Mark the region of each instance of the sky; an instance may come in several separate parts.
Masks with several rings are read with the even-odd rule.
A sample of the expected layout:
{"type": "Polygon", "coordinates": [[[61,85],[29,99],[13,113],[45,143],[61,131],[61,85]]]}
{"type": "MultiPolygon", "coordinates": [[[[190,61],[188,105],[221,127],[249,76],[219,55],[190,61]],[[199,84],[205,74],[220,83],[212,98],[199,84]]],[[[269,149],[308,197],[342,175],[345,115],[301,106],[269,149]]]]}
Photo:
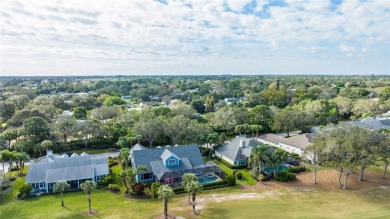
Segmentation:
{"type": "Polygon", "coordinates": [[[390,0],[210,0],[89,0],[34,0],[24,1],[0,0],[0,76],[24,76],[37,75],[44,76],[67,75],[146,75],[245,74],[390,74],[390,0]]]}

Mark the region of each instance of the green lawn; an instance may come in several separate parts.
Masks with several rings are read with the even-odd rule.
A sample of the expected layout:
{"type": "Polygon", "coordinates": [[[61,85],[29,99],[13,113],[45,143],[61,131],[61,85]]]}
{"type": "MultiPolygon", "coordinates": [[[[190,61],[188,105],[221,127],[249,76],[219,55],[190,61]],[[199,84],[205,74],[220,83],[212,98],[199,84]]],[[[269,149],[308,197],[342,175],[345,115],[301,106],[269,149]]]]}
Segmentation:
{"type": "MultiPolygon", "coordinates": [[[[250,171],[245,169],[240,169],[236,171],[240,171],[243,175],[243,179],[241,180],[237,180],[237,184],[242,185],[249,185],[247,186],[255,185],[256,183],[256,182],[250,175],[250,171]]],[[[228,174],[232,174],[234,170],[229,168],[220,162],[216,160],[211,160],[215,163],[228,174]]]]}
{"type": "Polygon", "coordinates": [[[72,150],[72,152],[79,154],[83,153],[84,152],[88,153],[89,154],[96,154],[105,153],[118,151],[118,149],[112,148],[108,149],[84,149],[72,150]]]}
{"type": "MultiPolygon", "coordinates": [[[[213,197],[225,197],[244,194],[236,188],[224,188],[220,189],[204,191],[198,198],[208,200],[202,203],[202,207],[199,218],[323,218],[390,218],[390,190],[376,188],[363,191],[339,191],[317,190],[313,192],[294,190],[288,190],[260,191],[259,195],[265,195],[250,199],[230,199],[225,201],[217,202],[213,197]]],[[[82,192],[65,193],[65,208],[60,208],[60,195],[47,195],[23,201],[12,200],[0,207],[1,217],[9,219],[18,218],[47,218],[48,214],[52,218],[76,218],[95,217],[84,214],[88,207],[87,196],[82,192]]],[[[123,192],[115,194],[102,190],[97,190],[92,193],[92,208],[99,211],[97,218],[153,218],[163,211],[162,201],[155,199],[141,200],[124,198],[123,192]]],[[[192,208],[186,204],[187,194],[182,194],[174,197],[170,202],[169,211],[177,215],[187,217],[192,208]]]]}
{"type": "MultiPolygon", "coordinates": [[[[390,187],[374,188],[359,191],[327,190],[323,189],[313,190],[302,190],[290,188],[275,190],[260,191],[256,192],[242,191],[237,187],[228,187],[224,188],[204,191],[198,196],[198,200],[203,200],[200,204],[200,215],[196,218],[330,218],[390,218],[390,187]],[[253,198],[241,198],[246,192],[258,196],[253,198]],[[225,200],[218,201],[218,197],[225,200]]],[[[116,175],[120,170],[120,166],[113,166],[114,180],[120,185],[122,191],[115,194],[102,189],[93,191],[92,195],[92,203],[93,209],[97,210],[98,214],[94,216],[87,215],[88,206],[87,195],[83,192],[70,192],[64,194],[66,208],[60,207],[60,196],[56,194],[50,194],[25,200],[15,200],[14,198],[17,192],[16,188],[24,183],[24,178],[19,178],[13,182],[14,190],[8,192],[4,197],[3,203],[0,207],[0,218],[47,218],[49,214],[51,218],[84,218],[88,217],[107,218],[153,218],[162,213],[163,209],[162,201],[155,199],[126,199],[123,194],[124,188],[122,181],[116,175]]],[[[186,204],[187,194],[183,194],[174,196],[169,205],[169,211],[176,215],[188,218],[191,207],[186,204]]],[[[249,183],[244,181],[238,181],[238,183],[249,183]]],[[[227,172],[232,171],[226,168],[227,172]]]]}

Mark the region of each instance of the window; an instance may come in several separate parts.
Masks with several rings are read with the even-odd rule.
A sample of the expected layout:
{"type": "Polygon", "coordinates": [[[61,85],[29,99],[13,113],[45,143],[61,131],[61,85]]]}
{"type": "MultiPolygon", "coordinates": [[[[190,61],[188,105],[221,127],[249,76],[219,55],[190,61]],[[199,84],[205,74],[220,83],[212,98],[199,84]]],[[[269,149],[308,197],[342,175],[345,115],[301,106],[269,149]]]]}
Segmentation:
{"type": "Polygon", "coordinates": [[[176,160],[174,159],[169,159],[168,162],[168,164],[173,165],[171,164],[176,164],[176,160]]]}
{"type": "Polygon", "coordinates": [[[242,160],[237,160],[234,162],[236,166],[237,165],[242,165],[246,164],[246,160],[244,159],[240,159],[242,160]]]}
{"type": "Polygon", "coordinates": [[[141,174],[140,178],[142,178],[139,180],[148,180],[153,178],[153,174],[151,173],[143,173],[145,174],[141,174]]]}

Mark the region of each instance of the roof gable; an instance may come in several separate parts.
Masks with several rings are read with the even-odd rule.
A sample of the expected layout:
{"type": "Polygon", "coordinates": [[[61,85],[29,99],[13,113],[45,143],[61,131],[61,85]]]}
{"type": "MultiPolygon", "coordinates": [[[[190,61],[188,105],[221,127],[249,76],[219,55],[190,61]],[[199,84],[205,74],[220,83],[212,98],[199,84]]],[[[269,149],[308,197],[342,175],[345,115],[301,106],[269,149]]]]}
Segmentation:
{"type": "Polygon", "coordinates": [[[250,154],[251,150],[251,148],[262,144],[262,143],[255,140],[251,138],[247,138],[239,136],[237,136],[237,137],[233,139],[227,144],[217,148],[216,151],[222,154],[228,158],[234,161],[235,160],[243,159],[247,158],[250,154]],[[240,147],[241,142],[243,145],[243,147],[240,147]]]}
{"type": "Polygon", "coordinates": [[[160,155],[161,159],[165,161],[170,158],[173,157],[179,160],[181,159],[175,154],[168,149],[165,149],[161,155],[161,157],[160,155]]]}
{"type": "MultiPolygon", "coordinates": [[[[152,148],[154,149],[142,150],[137,150],[133,152],[132,163],[133,167],[137,167],[140,165],[145,165],[147,168],[147,172],[153,172],[151,162],[154,161],[158,161],[163,162],[161,157],[164,152],[168,148],[152,148]]],[[[185,145],[174,147],[170,147],[169,150],[172,153],[178,158],[182,160],[183,158],[187,157],[189,161],[192,166],[196,166],[204,163],[202,156],[199,149],[198,145],[194,144],[189,145],[185,145]]],[[[173,167],[166,167],[169,168],[175,168],[173,167]]],[[[163,163],[160,164],[163,165],[163,163]]]]}

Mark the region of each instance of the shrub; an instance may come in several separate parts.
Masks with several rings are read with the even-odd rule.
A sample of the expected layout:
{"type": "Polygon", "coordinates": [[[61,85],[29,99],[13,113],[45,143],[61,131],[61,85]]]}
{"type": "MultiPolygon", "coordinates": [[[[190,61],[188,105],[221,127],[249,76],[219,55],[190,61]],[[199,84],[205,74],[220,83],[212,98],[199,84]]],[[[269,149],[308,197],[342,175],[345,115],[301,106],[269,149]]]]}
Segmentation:
{"type": "Polygon", "coordinates": [[[145,188],[144,192],[146,196],[151,197],[153,197],[154,196],[151,189],[149,188],[145,188]]]}
{"type": "Polygon", "coordinates": [[[304,166],[300,166],[296,167],[289,167],[287,170],[288,172],[293,173],[299,173],[304,172],[306,171],[306,167],[304,166]]]}
{"type": "Polygon", "coordinates": [[[186,192],[184,187],[182,186],[177,187],[173,188],[173,192],[176,194],[185,193],[186,192]]]}
{"type": "Polygon", "coordinates": [[[23,185],[19,187],[19,192],[22,196],[25,195],[23,196],[28,196],[30,193],[32,189],[32,186],[29,184],[23,184],[23,185]]]}
{"type": "Polygon", "coordinates": [[[265,176],[264,177],[262,181],[267,181],[271,179],[274,175],[274,173],[273,172],[269,173],[268,174],[263,171],[261,171],[261,175],[265,176]]]}
{"type": "Polygon", "coordinates": [[[109,190],[113,192],[119,192],[120,190],[119,186],[116,184],[109,184],[108,187],[109,190]]]}
{"type": "Polygon", "coordinates": [[[153,196],[153,197],[158,198],[157,192],[160,186],[161,186],[160,183],[152,183],[151,188],[153,196]]]}
{"type": "Polygon", "coordinates": [[[213,182],[204,184],[203,185],[204,190],[206,188],[214,187],[223,185],[227,185],[227,181],[226,179],[224,180],[217,181],[213,182]]]}
{"type": "Polygon", "coordinates": [[[23,196],[23,194],[21,193],[17,193],[17,199],[21,199],[23,196]]]}
{"type": "Polygon", "coordinates": [[[233,170],[233,173],[231,173],[235,176],[238,171],[239,170],[233,170]]]}
{"type": "Polygon", "coordinates": [[[110,167],[112,167],[119,164],[118,160],[116,159],[110,158],[109,156],[108,161],[109,168],[110,167]]]}
{"type": "Polygon", "coordinates": [[[231,186],[235,186],[236,184],[236,180],[235,176],[228,174],[226,178],[227,182],[228,185],[231,186]]]}
{"type": "Polygon", "coordinates": [[[295,158],[297,159],[301,159],[300,158],[299,154],[292,152],[291,151],[290,155],[295,158]]]}
{"type": "Polygon", "coordinates": [[[13,166],[10,171],[19,171],[21,169],[17,166],[13,166]]]}
{"type": "Polygon", "coordinates": [[[258,180],[259,173],[258,168],[255,168],[251,170],[250,173],[251,177],[256,180],[258,180]]]}
{"type": "Polygon", "coordinates": [[[133,191],[138,195],[140,195],[144,192],[145,186],[143,183],[136,183],[133,187],[133,191]]]}
{"type": "Polygon", "coordinates": [[[274,178],[275,180],[283,182],[296,181],[296,175],[293,173],[291,173],[286,171],[282,171],[278,173],[274,178]]]}
{"type": "Polygon", "coordinates": [[[109,175],[105,177],[101,180],[100,184],[105,185],[113,184],[115,182],[113,178],[109,175]]]}
{"type": "Polygon", "coordinates": [[[236,172],[235,176],[237,178],[235,179],[242,180],[243,176],[241,172],[236,172]]]}

